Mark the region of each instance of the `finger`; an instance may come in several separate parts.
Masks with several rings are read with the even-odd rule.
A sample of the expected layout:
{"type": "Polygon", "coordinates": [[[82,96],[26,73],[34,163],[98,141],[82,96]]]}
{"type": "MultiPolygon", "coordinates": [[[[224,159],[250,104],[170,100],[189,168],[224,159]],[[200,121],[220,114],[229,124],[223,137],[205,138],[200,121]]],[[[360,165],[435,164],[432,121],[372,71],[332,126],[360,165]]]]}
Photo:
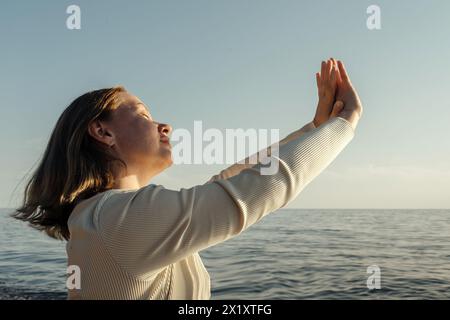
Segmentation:
{"type": "Polygon", "coordinates": [[[326,71],[326,62],[324,61],[322,61],[321,66],[321,72],[320,72],[322,80],[324,78],[326,71]]]}
{"type": "Polygon", "coordinates": [[[342,101],[338,100],[339,101],[336,101],[333,107],[332,111],[330,115],[330,117],[337,117],[339,114],[344,108],[344,103],[342,101]]]}
{"type": "Polygon", "coordinates": [[[332,86],[335,87],[336,85],[336,78],[337,70],[333,63],[332,66],[330,77],[330,81],[332,86]]]}
{"type": "Polygon", "coordinates": [[[335,70],[335,79],[337,80],[335,80],[337,85],[339,85],[342,81],[339,70],[337,62],[334,58],[331,58],[333,65],[333,66],[335,70]]]}
{"type": "Polygon", "coordinates": [[[332,58],[331,58],[333,65],[337,68],[338,67],[336,59],[332,58]]]}
{"type": "Polygon", "coordinates": [[[336,68],[335,66],[336,72],[336,82],[338,86],[341,85],[342,81],[342,79],[339,69],[337,65],[337,62],[336,64],[336,68]]]}
{"type": "Polygon", "coordinates": [[[351,84],[351,83],[346,70],[344,65],[342,61],[338,61],[338,66],[340,74],[342,81],[346,83],[351,84]]]}
{"type": "Polygon", "coordinates": [[[332,64],[330,60],[327,60],[326,64],[326,68],[325,75],[326,73],[325,81],[329,81],[330,79],[331,74],[331,70],[332,64]]]}
{"type": "Polygon", "coordinates": [[[318,97],[320,98],[323,93],[322,92],[322,88],[321,77],[320,73],[316,73],[316,80],[318,92],[318,97]]]}

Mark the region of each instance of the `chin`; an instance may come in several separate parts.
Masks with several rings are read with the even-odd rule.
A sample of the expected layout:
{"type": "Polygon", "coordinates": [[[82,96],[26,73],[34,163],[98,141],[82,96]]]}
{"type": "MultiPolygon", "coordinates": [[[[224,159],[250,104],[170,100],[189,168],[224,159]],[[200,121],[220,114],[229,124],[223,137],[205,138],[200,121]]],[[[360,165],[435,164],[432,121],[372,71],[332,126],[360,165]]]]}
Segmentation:
{"type": "Polygon", "coordinates": [[[170,157],[167,161],[166,164],[167,162],[167,167],[166,165],[167,168],[172,166],[173,164],[173,160],[171,156],[170,157]]]}

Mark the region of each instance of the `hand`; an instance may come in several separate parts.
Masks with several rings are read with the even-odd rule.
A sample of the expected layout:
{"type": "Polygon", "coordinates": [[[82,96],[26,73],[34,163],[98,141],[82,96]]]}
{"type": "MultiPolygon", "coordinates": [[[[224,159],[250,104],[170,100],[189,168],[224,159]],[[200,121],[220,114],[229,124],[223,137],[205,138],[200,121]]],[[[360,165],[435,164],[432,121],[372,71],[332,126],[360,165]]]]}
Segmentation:
{"type": "Polygon", "coordinates": [[[313,122],[316,127],[329,120],[330,117],[335,116],[343,109],[343,105],[342,101],[338,101],[335,99],[339,76],[339,72],[337,62],[332,58],[326,61],[322,61],[320,73],[316,73],[316,78],[319,100],[313,122]]]}
{"type": "Polygon", "coordinates": [[[336,110],[336,116],[342,117],[350,122],[355,130],[361,116],[363,112],[363,108],[359,97],[351,82],[344,65],[341,61],[337,61],[338,71],[339,71],[336,76],[337,80],[337,87],[336,100],[339,100],[343,102],[343,106],[342,110],[336,110]]]}

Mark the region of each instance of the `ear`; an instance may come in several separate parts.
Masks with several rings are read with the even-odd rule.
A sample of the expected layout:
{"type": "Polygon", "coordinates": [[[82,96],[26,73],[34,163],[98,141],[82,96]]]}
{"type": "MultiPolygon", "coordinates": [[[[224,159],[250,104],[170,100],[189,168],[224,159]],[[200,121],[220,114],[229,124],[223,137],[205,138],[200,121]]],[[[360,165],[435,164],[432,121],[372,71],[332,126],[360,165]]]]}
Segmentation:
{"type": "Polygon", "coordinates": [[[108,147],[112,147],[115,143],[114,135],[104,122],[98,120],[94,120],[89,123],[88,128],[88,134],[98,141],[105,144],[108,147]]]}

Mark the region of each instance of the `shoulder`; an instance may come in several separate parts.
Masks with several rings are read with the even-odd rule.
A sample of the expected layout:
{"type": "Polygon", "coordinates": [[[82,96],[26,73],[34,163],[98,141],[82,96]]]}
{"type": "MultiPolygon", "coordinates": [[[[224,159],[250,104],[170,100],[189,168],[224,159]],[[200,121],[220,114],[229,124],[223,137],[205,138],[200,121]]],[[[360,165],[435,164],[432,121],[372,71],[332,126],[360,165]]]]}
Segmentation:
{"type": "Polygon", "coordinates": [[[82,230],[91,230],[96,228],[95,220],[94,218],[98,209],[108,196],[109,196],[110,190],[103,192],[99,193],[87,199],[82,200],[75,206],[70,215],[67,222],[68,228],[72,236],[75,232],[82,230]]]}

